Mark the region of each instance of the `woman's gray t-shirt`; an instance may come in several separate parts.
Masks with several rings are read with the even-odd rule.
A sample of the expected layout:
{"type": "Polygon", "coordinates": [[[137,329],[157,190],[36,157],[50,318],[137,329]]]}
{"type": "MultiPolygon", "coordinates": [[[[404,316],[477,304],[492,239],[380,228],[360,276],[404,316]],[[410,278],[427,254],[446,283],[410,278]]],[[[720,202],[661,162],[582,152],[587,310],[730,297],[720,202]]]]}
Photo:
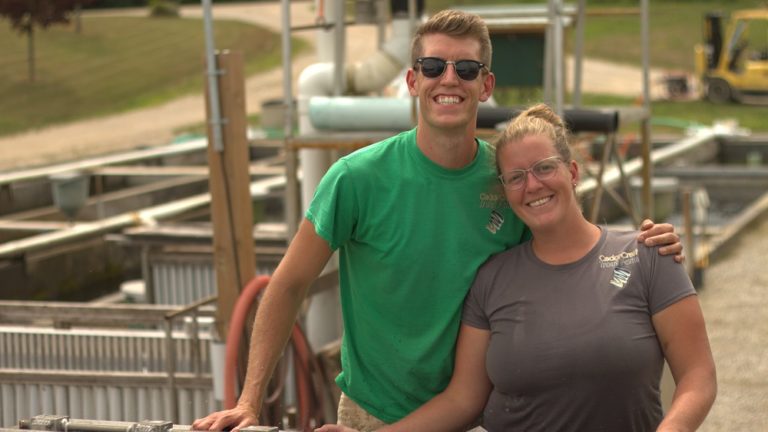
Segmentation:
{"type": "Polygon", "coordinates": [[[663,365],[663,355],[651,319],[654,314],[681,299],[696,293],[683,267],[675,262],[672,257],[659,256],[657,248],[648,248],[637,242],[637,232],[614,233],[602,229],[601,238],[595,247],[582,259],[566,265],[549,265],[536,258],[529,242],[494,256],[482,266],[465,301],[462,320],[464,324],[491,332],[485,367],[494,387],[484,412],[484,427],[490,431],[654,431],[663,416],[658,392],[663,365]]]}

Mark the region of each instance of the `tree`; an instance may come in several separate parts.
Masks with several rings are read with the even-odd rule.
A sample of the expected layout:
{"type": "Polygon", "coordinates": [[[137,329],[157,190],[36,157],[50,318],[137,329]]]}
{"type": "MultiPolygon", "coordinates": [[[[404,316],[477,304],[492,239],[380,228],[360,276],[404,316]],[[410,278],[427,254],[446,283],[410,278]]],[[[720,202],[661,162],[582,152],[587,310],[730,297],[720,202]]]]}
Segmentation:
{"type": "Polygon", "coordinates": [[[68,24],[73,11],[78,10],[83,5],[94,0],[0,0],[0,17],[7,17],[11,22],[11,26],[21,34],[27,36],[28,42],[28,76],[30,81],[35,81],[34,29],[38,27],[44,29],[53,24],[68,24]]]}

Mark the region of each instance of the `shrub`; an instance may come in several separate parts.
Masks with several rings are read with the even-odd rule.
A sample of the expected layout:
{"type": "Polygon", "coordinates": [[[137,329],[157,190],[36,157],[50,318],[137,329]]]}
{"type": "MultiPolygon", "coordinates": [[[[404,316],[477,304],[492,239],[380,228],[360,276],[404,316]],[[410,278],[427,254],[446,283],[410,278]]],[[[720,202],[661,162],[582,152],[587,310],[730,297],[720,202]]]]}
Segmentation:
{"type": "Polygon", "coordinates": [[[179,17],[180,15],[178,2],[174,0],[151,0],[149,4],[150,10],[150,16],[155,17],[179,17]]]}

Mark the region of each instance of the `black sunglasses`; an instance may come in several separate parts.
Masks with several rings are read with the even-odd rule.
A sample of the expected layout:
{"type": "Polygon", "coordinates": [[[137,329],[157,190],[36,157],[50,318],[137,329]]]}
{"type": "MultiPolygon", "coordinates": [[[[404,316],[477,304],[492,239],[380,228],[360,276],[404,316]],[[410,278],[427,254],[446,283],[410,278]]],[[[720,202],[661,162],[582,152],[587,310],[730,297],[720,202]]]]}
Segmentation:
{"type": "Polygon", "coordinates": [[[414,69],[417,69],[417,65],[420,65],[422,74],[428,78],[437,78],[443,75],[446,69],[448,64],[453,64],[456,73],[462,80],[469,81],[475,80],[478,76],[482,68],[486,68],[486,65],[474,60],[467,60],[449,61],[436,57],[419,57],[414,65],[414,69]]]}

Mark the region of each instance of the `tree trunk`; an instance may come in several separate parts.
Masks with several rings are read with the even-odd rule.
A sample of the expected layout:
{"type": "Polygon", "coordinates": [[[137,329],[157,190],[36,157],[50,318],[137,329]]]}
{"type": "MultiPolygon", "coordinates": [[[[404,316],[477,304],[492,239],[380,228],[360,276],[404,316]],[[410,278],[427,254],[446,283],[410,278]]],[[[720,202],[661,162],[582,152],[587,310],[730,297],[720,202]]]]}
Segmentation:
{"type": "Polygon", "coordinates": [[[26,31],[28,38],[28,77],[30,82],[35,82],[35,61],[34,38],[34,27],[31,23],[27,25],[26,31]]]}
{"type": "Polygon", "coordinates": [[[74,13],[73,11],[75,22],[75,33],[80,34],[82,30],[82,24],[81,20],[82,10],[81,4],[78,2],[75,6],[74,13]]]}

